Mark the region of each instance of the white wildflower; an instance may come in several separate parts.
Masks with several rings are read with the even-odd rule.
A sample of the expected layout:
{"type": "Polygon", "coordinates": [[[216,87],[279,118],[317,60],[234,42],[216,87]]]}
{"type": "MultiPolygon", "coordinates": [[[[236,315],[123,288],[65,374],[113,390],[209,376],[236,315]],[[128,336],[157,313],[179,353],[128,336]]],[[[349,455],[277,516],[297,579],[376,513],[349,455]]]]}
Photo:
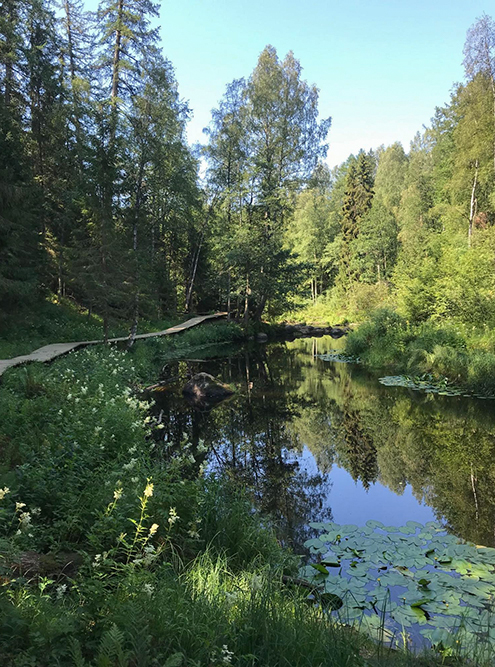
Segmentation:
{"type": "Polygon", "coordinates": [[[144,564],[148,566],[154,561],[157,556],[157,554],[153,546],[154,545],[149,544],[144,547],[145,555],[144,559],[143,560],[144,564]]]}
{"type": "Polygon", "coordinates": [[[154,586],[148,583],[145,583],[143,587],[143,591],[149,596],[151,597],[155,589],[154,586]]]}
{"type": "Polygon", "coordinates": [[[56,596],[58,599],[62,598],[65,593],[67,589],[67,585],[66,584],[62,584],[56,587],[56,596]]]}
{"type": "Polygon", "coordinates": [[[135,445],[131,447],[128,450],[129,453],[132,454],[136,452],[137,448],[137,446],[135,445]]]}
{"type": "Polygon", "coordinates": [[[262,578],[255,574],[252,576],[251,583],[251,589],[255,591],[261,590],[262,584],[262,578]]]}
{"type": "MultiPolygon", "coordinates": [[[[153,523],[149,530],[149,534],[150,536],[154,535],[157,531],[159,527],[159,525],[155,523],[153,523]]],[[[170,522],[170,519],[169,520],[170,522]]]]}
{"type": "Polygon", "coordinates": [[[133,469],[136,465],[137,464],[137,460],[136,458],[132,458],[128,463],[123,465],[123,469],[125,470],[129,470],[133,469]]]}
{"type": "Polygon", "coordinates": [[[170,526],[172,526],[180,519],[176,511],[175,507],[171,508],[170,507],[168,522],[170,526]]]}
{"type": "Polygon", "coordinates": [[[122,496],[123,494],[123,490],[121,487],[114,490],[114,494],[113,494],[115,501],[119,500],[122,496]]]}
{"type": "Polygon", "coordinates": [[[5,486],[3,489],[0,489],[0,500],[2,500],[6,495],[10,493],[10,488],[5,486]]]}
{"type": "Polygon", "coordinates": [[[144,491],[144,496],[148,498],[152,496],[154,487],[153,483],[148,482],[146,487],[144,491]]]}
{"type": "Polygon", "coordinates": [[[232,659],[234,655],[234,652],[230,651],[229,650],[227,645],[223,645],[221,653],[221,656],[223,664],[230,664],[232,663],[232,659]]]}
{"type": "Polygon", "coordinates": [[[20,510],[25,507],[26,507],[26,504],[21,502],[16,502],[16,512],[20,510]]]}

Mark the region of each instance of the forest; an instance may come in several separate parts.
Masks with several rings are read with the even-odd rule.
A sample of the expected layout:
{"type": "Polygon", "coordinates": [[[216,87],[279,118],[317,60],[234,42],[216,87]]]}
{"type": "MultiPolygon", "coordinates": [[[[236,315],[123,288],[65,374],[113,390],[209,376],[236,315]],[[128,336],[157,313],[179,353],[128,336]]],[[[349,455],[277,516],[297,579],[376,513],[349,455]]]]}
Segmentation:
{"type": "Polygon", "coordinates": [[[327,162],[333,120],[320,115],[318,86],[306,81],[297,55],[266,45],[250,73],[240,70],[212,111],[202,144],[189,145],[186,129],[194,111],[182,97],[173,64],[164,53],[157,23],[161,7],[150,0],[102,0],[93,12],[80,0],[4,0],[0,4],[0,361],[49,343],[92,340],[90,345],[54,360],[0,371],[0,663],[8,667],[214,667],[285,667],[488,666],[494,664],[495,572],[494,422],[491,407],[495,389],[495,20],[483,13],[467,30],[462,58],[465,74],[407,148],[400,143],[363,149],[332,169],[327,162]],[[189,403],[183,387],[206,370],[230,393],[222,402],[200,406],[189,403]],[[135,339],[198,314],[219,312],[228,319],[160,338],[135,339]],[[308,327],[338,325],[340,342],[308,327]],[[305,329],[309,340],[286,340],[296,325],[305,329]],[[125,344],[100,344],[119,334],[125,344]],[[349,523],[353,511],[365,528],[349,523]]]}
{"type": "Polygon", "coordinates": [[[207,127],[204,146],[188,147],[185,132],[190,110],[180,95],[172,64],[161,52],[158,31],[151,27],[158,10],[149,0],[102,1],[96,14],[85,12],[81,2],[5,1],[1,18],[1,130],[0,303],[3,318],[47,295],[69,299],[102,318],[104,333],[113,318],[137,329],[139,319],[156,320],[165,313],[221,308],[247,320],[280,316],[303,306],[308,317],[363,319],[379,306],[392,305],[410,322],[453,320],[475,328],[493,325],[493,223],[495,212],[495,26],[486,14],[469,30],[464,48],[465,82],[454,85],[450,101],[436,109],[430,126],[418,133],[407,152],[399,143],[353,155],[332,171],[324,163],[331,120],[318,118],[318,89],[302,79],[301,65],[291,52],[281,60],[273,46],[265,47],[251,75],[230,82],[207,127]]]}

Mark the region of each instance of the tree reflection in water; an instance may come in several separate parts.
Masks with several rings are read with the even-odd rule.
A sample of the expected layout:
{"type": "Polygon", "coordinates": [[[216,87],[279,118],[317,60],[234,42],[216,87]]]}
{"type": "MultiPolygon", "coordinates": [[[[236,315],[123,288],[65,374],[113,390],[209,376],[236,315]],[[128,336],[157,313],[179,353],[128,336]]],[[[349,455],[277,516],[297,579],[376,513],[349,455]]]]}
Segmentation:
{"type": "Polygon", "coordinates": [[[312,533],[308,522],[331,519],[331,471],[335,463],[344,468],[367,489],[376,483],[390,489],[390,501],[410,483],[417,500],[428,504],[453,533],[480,544],[494,545],[495,517],[495,419],[492,403],[457,397],[447,397],[381,386],[375,377],[356,366],[321,361],[316,354],[335,348],[335,340],[309,339],[236,350],[227,356],[206,361],[178,362],[177,373],[184,384],[189,373],[206,371],[237,388],[234,398],[206,412],[194,412],[180,396],[180,381],[175,390],[155,395],[157,414],[161,414],[163,439],[177,447],[186,441],[191,442],[198,463],[202,460],[198,447],[203,440],[208,447],[207,461],[210,471],[223,471],[249,491],[261,510],[274,519],[282,539],[298,549],[312,533]],[[304,445],[311,453],[317,465],[309,465],[303,453],[304,445]]]}

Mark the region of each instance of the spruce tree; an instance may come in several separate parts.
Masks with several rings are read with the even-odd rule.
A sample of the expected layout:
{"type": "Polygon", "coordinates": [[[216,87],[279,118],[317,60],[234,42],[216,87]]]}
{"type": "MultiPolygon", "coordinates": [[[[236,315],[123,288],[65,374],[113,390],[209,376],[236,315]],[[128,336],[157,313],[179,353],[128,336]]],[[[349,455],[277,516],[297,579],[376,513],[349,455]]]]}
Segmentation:
{"type": "Polygon", "coordinates": [[[363,219],[371,208],[374,192],[373,188],[374,184],[375,161],[372,154],[361,151],[354,163],[350,165],[347,175],[345,192],[342,209],[342,241],[338,281],[343,290],[347,290],[353,282],[359,279],[360,272],[357,259],[358,253],[355,243],[360,233],[363,219]]]}

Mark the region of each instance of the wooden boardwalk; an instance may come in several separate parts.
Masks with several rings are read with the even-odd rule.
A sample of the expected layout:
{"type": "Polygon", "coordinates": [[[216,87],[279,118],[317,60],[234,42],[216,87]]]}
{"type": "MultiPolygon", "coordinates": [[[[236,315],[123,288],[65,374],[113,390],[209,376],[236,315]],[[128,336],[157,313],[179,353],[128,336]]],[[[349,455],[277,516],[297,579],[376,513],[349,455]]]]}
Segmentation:
{"type": "MultiPolygon", "coordinates": [[[[5,360],[0,360],[0,377],[8,368],[35,361],[47,362],[74,350],[81,347],[103,343],[103,340],[93,340],[91,341],[86,341],[63,343],[54,343],[40,348],[28,355],[24,355],[5,360]]],[[[168,335],[178,333],[202,323],[207,320],[218,318],[228,315],[224,312],[218,312],[211,315],[198,316],[162,331],[136,335],[135,340],[168,335]]],[[[109,338],[108,343],[124,342],[128,340],[128,337],[109,338]]]]}

